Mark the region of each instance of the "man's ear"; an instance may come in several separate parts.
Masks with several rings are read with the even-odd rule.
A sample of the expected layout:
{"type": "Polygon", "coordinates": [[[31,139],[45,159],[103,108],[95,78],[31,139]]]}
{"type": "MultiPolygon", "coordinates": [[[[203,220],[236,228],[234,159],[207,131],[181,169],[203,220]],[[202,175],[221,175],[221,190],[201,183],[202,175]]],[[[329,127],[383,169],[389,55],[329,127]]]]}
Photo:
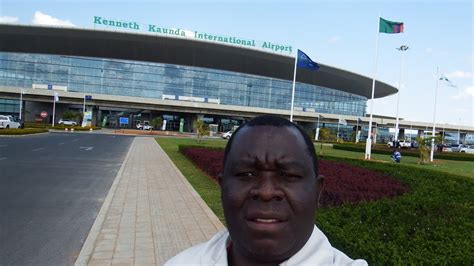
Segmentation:
{"type": "Polygon", "coordinates": [[[217,180],[220,187],[222,188],[222,183],[223,179],[222,181],[223,173],[219,173],[218,176],[217,180]]]}
{"type": "Polygon", "coordinates": [[[324,187],[324,183],[325,177],[323,175],[319,175],[317,176],[316,185],[316,196],[317,204],[318,208],[320,206],[319,201],[320,203],[320,198],[324,187]]]}

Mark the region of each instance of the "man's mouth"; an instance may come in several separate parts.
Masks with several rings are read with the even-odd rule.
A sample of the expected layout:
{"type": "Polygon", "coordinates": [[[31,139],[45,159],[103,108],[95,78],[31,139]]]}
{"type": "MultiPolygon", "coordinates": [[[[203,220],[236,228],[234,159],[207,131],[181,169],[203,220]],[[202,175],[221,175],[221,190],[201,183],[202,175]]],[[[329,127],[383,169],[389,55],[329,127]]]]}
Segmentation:
{"type": "Polygon", "coordinates": [[[251,219],[251,221],[259,223],[278,223],[283,221],[276,219],[272,219],[258,218],[254,218],[256,219],[251,219]]]}

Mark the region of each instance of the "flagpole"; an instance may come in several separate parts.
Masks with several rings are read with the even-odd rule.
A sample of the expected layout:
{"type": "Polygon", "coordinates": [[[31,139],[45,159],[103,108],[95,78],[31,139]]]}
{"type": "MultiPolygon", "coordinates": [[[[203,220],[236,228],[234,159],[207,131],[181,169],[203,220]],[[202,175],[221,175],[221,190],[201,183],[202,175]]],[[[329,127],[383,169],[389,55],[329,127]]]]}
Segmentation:
{"type": "Polygon", "coordinates": [[[379,45],[379,37],[380,33],[379,32],[380,14],[379,14],[377,22],[376,46],[375,48],[374,69],[372,87],[371,97],[370,112],[368,135],[366,142],[365,158],[366,160],[370,160],[371,156],[371,152],[372,138],[371,134],[372,128],[373,114],[374,98],[375,82],[377,70],[378,47],[379,45]]]}
{"type": "Polygon", "coordinates": [[[403,66],[404,53],[403,52],[409,49],[409,47],[405,45],[403,45],[399,48],[395,48],[400,51],[401,51],[401,60],[400,71],[398,89],[397,100],[396,119],[395,137],[395,141],[398,141],[399,133],[399,103],[401,87],[402,80],[403,66]]]}
{"type": "Polygon", "coordinates": [[[290,115],[290,121],[293,122],[293,112],[294,106],[295,88],[296,76],[297,68],[298,50],[297,48],[297,53],[295,57],[294,70],[294,74],[292,90],[291,106],[290,115]]]}
{"type": "Polygon", "coordinates": [[[434,105],[433,124],[432,134],[431,145],[430,162],[433,162],[434,152],[434,147],[435,129],[436,110],[437,100],[437,94],[439,82],[439,67],[437,67],[436,81],[435,98],[434,105]]]}
{"type": "Polygon", "coordinates": [[[337,130],[337,138],[336,142],[338,143],[339,137],[339,132],[340,118],[339,119],[337,125],[338,125],[337,130]]]}
{"type": "Polygon", "coordinates": [[[56,126],[55,125],[55,110],[56,100],[56,96],[53,92],[53,112],[52,127],[56,126]]]}

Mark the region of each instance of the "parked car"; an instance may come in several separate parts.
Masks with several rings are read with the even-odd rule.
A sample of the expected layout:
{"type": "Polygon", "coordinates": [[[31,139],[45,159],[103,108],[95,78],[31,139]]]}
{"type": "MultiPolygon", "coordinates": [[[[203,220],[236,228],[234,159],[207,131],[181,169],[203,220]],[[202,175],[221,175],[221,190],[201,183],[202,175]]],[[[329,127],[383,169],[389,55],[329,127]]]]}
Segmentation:
{"type": "Polygon", "coordinates": [[[15,128],[21,128],[21,123],[16,120],[13,116],[9,115],[0,115],[0,128],[6,128],[4,129],[15,128]]]}
{"type": "MultiPolygon", "coordinates": [[[[404,140],[399,140],[398,143],[397,147],[404,148],[411,148],[412,146],[411,142],[404,140]]],[[[388,148],[393,148],[394,146],[394,141],[391,141],[387,143],[388,148]]]]}
{"type": "Polygon", "coordinates": [[[226,139],[230,139],[233,133],[233,131],[230,131],[226,132],[222,134],[222,138],[226,139]]]}
{"type": "Polygon", "coordinates": [[[460,152],[462,148],[466,148],[467,146],[463,144],[452,144],[450,148],[452,152],[460,152]]]}
{"type": "Polygon", "coordinates": [[[58,123],[60,125],[75,126],[77,126],[77,122],[73,121],[74,120],[64,119],[60,119],[58,123]]]}
{"type": "Polygon", "coordinates": [[[463,153],[467,153],[474,154],[474,145],[470,145],[472,146],[466,146],[460,149],[460,152],[463,153]]]}
{"type": "Polygon", "coordinates": [[[136,128],[142,130],[152,130],[153,128],[152,126],[147,123],[147,120],[144,124],[142,123],[138,123],[136,124],[136,128]]]}

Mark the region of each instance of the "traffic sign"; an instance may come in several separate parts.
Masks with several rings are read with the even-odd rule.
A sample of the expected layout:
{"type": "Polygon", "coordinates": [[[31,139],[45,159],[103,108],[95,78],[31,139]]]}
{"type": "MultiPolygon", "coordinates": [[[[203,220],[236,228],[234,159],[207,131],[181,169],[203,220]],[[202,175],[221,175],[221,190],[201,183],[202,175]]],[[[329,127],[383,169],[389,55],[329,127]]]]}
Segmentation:
{"type": "Polygon", "coordinates": [[[40,115],[42,118],[46,118],[48,114],[46,111],[42,111],[40,114],[40,115]]]}
{"type": "Polygon", "coordinates": [[[85,100],[92,100],[92,95],[85,95],[85,100]]]}

